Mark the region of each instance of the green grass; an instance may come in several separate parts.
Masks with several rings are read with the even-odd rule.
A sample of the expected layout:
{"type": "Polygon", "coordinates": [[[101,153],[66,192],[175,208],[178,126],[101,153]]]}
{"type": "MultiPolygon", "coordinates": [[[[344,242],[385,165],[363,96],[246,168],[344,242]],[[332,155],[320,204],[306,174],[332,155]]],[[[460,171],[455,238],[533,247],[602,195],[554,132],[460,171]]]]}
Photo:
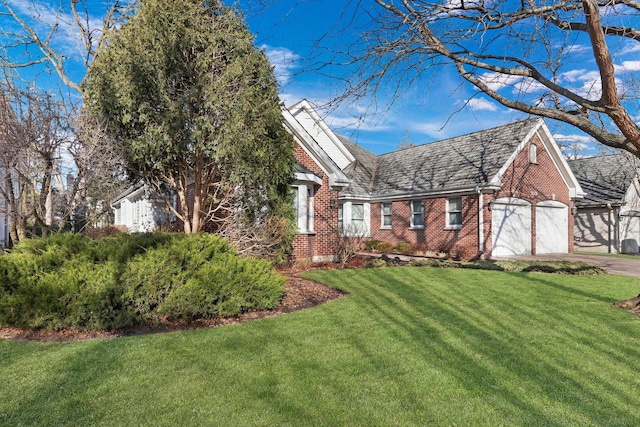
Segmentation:
{"type": "Polygon", "coordinates": [[[312,309],[250,323],[214,329],[65,344],[46,344],[0,341],[0,425],[117,425],[373,426],[450,425],[469,426],[573,426],[637,425],[640,414],[640,322],[635,316],[610,306],[610,302],[639,294],[640,281],[618,276],[579,276],[405,267],[397,268],[311,272],[309,276],[351,292],[347,297],[312,309]]]}

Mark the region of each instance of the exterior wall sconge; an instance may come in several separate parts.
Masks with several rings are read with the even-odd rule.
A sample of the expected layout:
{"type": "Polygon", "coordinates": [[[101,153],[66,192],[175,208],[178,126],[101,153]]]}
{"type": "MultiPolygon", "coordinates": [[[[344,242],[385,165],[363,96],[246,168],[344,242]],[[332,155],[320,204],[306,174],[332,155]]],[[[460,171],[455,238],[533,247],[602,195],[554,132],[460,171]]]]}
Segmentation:
{"type": "Polygon", "coordinates": [[[329,205],[331,209],[335,209],[336,207],[337,202],[335,198],[333,197],[331,197],[329,201],[329,205]]]}
{"type": "Polygon", "coordinates": [[[488,210],[491,211],[492,211],[494,203],[493,201],[489,201],[487,205],[488,210]]]}
{"type": "Polygon", "coordinates": [[[572,215],[575,216],[577,214],[578,210],[576,206],[573,206],[571,210],[572,215]]]}

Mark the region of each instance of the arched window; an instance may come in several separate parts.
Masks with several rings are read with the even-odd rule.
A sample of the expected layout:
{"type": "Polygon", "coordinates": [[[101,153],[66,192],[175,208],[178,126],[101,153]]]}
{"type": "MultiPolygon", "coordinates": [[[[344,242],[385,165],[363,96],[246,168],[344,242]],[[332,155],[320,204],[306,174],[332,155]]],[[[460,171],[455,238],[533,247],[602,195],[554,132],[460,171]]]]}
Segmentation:
{"type": "Polygon", "coordinates": [[[529,162],[533,164],[536,164],[537,162],[537,146],[533,144],[532,143],[529,147],[529,162]]]}

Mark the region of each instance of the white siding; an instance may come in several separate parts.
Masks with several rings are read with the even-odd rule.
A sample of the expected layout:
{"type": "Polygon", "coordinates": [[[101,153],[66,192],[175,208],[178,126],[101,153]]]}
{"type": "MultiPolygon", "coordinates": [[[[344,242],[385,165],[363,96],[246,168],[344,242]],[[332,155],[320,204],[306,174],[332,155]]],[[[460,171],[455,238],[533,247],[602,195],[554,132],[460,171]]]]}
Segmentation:
{"type": "Polygon", "coordinates": [[[305,110],[299,110],[295,115],[295,117],[299,122],[315,140],[322,149],[336,164],[341,169],[345,168],[352,162],[341,150],[327,133],[323,130],[309,113],[305,110]]]}
{"type": "Polygon", "coordinates": [[[115,225],[123,225],[127,227],[130,232],[146,232],[155,230],[159,226],[158,219],[162,213],[157,210],[151,201],[144,197],[138,197],[131,200],[126,198],[120,201],[119,205],[114,207],[115,225]]]}

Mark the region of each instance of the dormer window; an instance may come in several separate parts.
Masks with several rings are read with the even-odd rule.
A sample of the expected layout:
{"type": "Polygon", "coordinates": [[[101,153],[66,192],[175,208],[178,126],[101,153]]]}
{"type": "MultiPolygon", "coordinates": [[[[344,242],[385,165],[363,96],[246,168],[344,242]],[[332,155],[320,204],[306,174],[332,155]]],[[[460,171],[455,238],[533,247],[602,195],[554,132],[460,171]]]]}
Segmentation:
{"type": "Polygon", "coordinates": [[[537,146],[533,144],[530,144],[529,149],[529,162],[532,164],[537,164],[537,146]]]}

